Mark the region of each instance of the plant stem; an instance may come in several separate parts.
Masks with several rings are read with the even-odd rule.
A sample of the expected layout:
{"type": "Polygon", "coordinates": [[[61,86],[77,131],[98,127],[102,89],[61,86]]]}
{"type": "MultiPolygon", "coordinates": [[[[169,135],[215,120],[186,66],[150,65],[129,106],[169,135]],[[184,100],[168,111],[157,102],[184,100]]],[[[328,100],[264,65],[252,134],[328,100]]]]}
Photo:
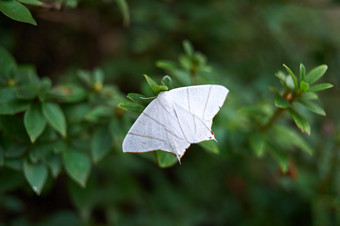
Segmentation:
{"type": "Polygon", "coordinates": [[[283,108],[279,108],[277,109],[276,110],[274,114],[273,114],[267,123],[262,126],[261,126],[260,130],[261,132],[265,132],[272,127],[273,123],[275,122],[284,110],[283,108]]]}

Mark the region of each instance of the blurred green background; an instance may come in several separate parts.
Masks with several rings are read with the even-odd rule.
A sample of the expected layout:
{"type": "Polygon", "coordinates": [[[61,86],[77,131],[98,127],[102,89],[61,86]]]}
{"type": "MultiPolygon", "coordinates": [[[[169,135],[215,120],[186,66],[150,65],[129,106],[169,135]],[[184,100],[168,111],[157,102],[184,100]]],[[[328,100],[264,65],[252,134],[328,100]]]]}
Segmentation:
{"type": "MultiPolygon", "coordinates": [[[[106,0],[98,1],[72,1],[58,9],[58,1],[51,1],[50,7],[28,6],[38,25],[34,26],[12,20],[0,14],[0,44],[10,52],[19,64],[31,64],[35,66],[39,77],[50,77],[55,84],[73,80],[78,69],[93,70],[100,67],[105,75],[105,83],[115,85],[120,100],[129,92],[149,94],[143,74],[148,74],[158,83],[167,72],[157,66],[156,62],[163,59],[176,61],[183,52],[182,40],[189,40],[197,51],[205,55],[211,71],[203,72],[201,82],[225,85],[231,91],[222,110],[215,118],[213,129],[218,140],[219,154],[208,152],[197,145],[191,145],[182,160],[182,165],[177,164],[169,168],[160,168],[155,161],[155,153],[141,154],[123,154],[121,148],[122,139],[138,115],[127,112],[118,117],[112,130],[115,134],[113,148],[105,158],[93,166],[85,189],[74,182],[63,172],[55,179],[49,178],[40,196],[36,195],[31,189],[22,173],[4,167],[0,167],[0,225],[235,225],[340,225],[340,133],[339,114],[340,92],[339,88],[340,52],[340,2],[333,0],[272,1],[222,0],[205,1],[201,0],[128,0],[130,24],[124,23],[123,11],[115,1],[106,0]],[[301,62],[309,70],[321,64],[328,64],[328,70],[323,80],[335,84],[334,88],[321,93],[319,101],[327,113],[326,117],[306,114],[312,126],[311,136],[302,135],[314,152],[312,156],[291,147],[287,148],[289,168],[288,172],[282,172],[277,162],[269,155],[258,158],[246,142],[248,132],[253,130],[248,120],[238,112],[238,108],[263,103],[273,106],[273,96],[268,87],[279,87],[280,83],[274,75],[285,63],[296,73],[301,62]]],[[[282,121],[298,131],[284,114],[282,121]]],[[[182,82],[174,80],[174,87],[182,86],[182,82]]]]}

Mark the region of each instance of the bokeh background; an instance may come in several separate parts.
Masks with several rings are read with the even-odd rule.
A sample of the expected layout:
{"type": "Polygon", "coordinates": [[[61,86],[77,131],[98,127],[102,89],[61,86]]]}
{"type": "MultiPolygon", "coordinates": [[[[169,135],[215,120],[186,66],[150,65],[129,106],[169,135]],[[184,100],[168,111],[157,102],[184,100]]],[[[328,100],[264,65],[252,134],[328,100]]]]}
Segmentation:
{"type": "MultiPolygon", "coordinates": [[[[196,50],[205,55],[211,70],[205,81],[226,86],[230,91],[222,113],[217,115],[213,128],[219,141],[219,155],[208,152],[193,144],[182,159],[182,165],[177,164],[168,168],[159,168],[152,154],[121,154],[120,144],[126,132],[138,115],[127,112],[124,121],[115,127],[117,138],[108,156],[93,166],[86,188],[82,188],[62,173],[55,179],[50,178],[41,195],[37,196],[31,189],[22,174],[9,169],[0,168],[0,225],[234,225],[340,225],[340,183],[339,126],[340,15],[340,2],[335,0],[267,1],[215,0],[211,1],[195,0],[127,0],[131,22],[124,24],[122,12],[114,0],[99,1],[83,0],[59,9],[29,6],[38,26],[21,23],[0,15],[0,42],[15,58],[19,64],[34,64],[40,77],[50,77],[55,84],[69,80],[77,70],[100,68],[105,72],[105,83],[115,85],[122,96],[132,92],[146,92],[146,81],[142,75],[147,74],[158,82],[167,73],[157,66],[156,62],[162,59],[176,61],[183,52],[182,43],[184,39],[190,41],[196,50]],[[237,110],[242,107],[265,102],[273,106],[273,96],[268,87],[280,87],[280,83],[274,75],[285,64],[297,73],[300,62],[309,70],[321,64],[328,64],[328,71],[322,79],[336,86],[320,94],[320,103],[328,113],[326,117],[308,115],[312,126],[312,136],[302,135],[314,151],[314,155],[310,156],[296,148],[290,149],[290,167],[288,172],[283,173],[275,160],[269,155],[259,158],[253,154],[246,142],[247,121],[240,116],[237,110]]],[[[174,87],[182,85],[174,80],[174,87]]]]}

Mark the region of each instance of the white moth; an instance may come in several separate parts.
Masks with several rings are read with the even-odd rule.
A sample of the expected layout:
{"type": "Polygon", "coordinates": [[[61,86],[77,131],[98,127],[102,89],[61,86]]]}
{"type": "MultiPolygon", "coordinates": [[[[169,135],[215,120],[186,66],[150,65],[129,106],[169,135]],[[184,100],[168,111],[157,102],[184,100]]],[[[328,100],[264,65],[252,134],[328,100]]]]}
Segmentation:
{"type": "Polygon", "coordinates": [[[175,154],[179,162],[181,158],[190,144],[208,140],[215,140],[214,134],[211,130],[213,117],[217,114],[224,102],[229,90],[221,85],[198,85],[173,89],[169,91],[162,92],[148,105],[135,122],[128,132],[123,142],[123,152],[145,152],[157,150],[161,150],[175,154]]]}

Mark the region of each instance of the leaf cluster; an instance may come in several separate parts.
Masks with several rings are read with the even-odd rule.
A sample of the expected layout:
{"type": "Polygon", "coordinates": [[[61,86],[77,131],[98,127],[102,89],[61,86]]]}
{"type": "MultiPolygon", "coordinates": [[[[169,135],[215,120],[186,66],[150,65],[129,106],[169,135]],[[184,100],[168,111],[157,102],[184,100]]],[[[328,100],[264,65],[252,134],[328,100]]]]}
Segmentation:
{"type": "Polygon", "coordinates": [[[92,163],[99,163],[112,149],[114,141],[113,133],[118,125],[119,110],[115,107],[121,99],[119,91],[113,86],[104,84],[104,74],[102,70],[96,68],[93,72],[78,70],[75,81],[59,85],[53,86],[50,79],[38,77],[33,67],[17,65],[14,59],[4,48],[0,48],[0,141],[1,166],[16,170],[22,171],[35,193],[40,194],[49,176],[55,178],[65,169],[70,178],[84,187],[90,173],[92,163]]]}

